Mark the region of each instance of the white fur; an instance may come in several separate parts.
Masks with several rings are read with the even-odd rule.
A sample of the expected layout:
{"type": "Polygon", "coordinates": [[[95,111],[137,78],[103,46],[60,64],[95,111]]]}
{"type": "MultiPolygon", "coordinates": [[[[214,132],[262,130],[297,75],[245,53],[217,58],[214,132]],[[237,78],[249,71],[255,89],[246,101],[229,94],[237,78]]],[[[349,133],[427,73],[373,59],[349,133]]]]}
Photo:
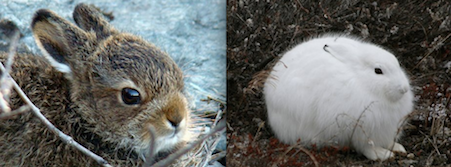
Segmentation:
{"type": "Polygon", "coordinates": [[[274,67],[264,86],[264,93],[267,106],[269,123],[277,137],[284,143],[295,144],[298,140],[307,145],[315,144],[319,146],[330,145],[349,146],[373,160],[385,160],[393,156],[392,151],[406,152],[404,147],[395,142],[400,134],[399,129],[405,118],[413,110],[413,95],[410,89],[409,80],[401,68],[398,61],[393,54],[373,44],[364,42],[356,38],[337,35],[327,35],[318,38],[312,39],[298,45],[283,55],[274,67]],[[384,74],[375,74],[375,68],[380,68],[384,74]]]}
{"type": "MultiPolygon", "coordinates": [[[[46,49],[40,49],[42,54],[50,63],[54,68],[61,72],[69,75],[71,74],[71,70],[69,66],[67,64],[61,63],[60,63],[53,58],[47,51],[46,49]]],[[[35,40],[36,44],[40,47],[38,48],[45,48],[42,44],[40,40],[35,40]]],[[[38,37],[35,33],[34,35],[34,39],[39,39],[39,35],[38,37]]]]}
{"type": "MultiPolygon", "coordinates": [[[[152,151],[152,148],[151,142],[154,142],[150,139],[146,140],[143,140],[146,142],[142,142],[142,140],[138,140],[139,137],[135,136],[137,135],[132,135],[136,139],[131,139],[126,141],[129,142],[133,142],[131,143],[124,143],[125,146],[130,145],[135,145],[134,148],[135,152],[145,161],[147,161],[146,156],[150,154],[151,150],[153,154],[159,153],[161,151],[169,151],[182,141],[188,141],[191,136],[191,135],[188,131],[187,133],[188,124],[187,119],[183,119],[180,123],[178,129],[174,128],[169,121],[165,122],[165,126],[169,128],[172,128],[173,132],[172,133],[168,133],[160,136],[155,136],[155,141],[153,147],[154,147],[152,151]]],[[[135,134],[139,132],[137,132],[132,132],[132,134],[135,134]]]]}

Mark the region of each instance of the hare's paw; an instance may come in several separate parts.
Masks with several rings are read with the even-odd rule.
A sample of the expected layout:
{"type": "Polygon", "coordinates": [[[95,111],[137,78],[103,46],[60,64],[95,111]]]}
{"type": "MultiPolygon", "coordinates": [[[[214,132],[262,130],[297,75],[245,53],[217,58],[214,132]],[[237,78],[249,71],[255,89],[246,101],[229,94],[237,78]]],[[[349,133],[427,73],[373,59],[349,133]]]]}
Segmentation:
{"type": "Polygon", "coordinates": [[[392,150],[393,152],[397,152],[406,153],[406,151],[404,147],[400,144],[395,142],[393,147],[392,150]]]}
{"type": "Polygon", "coordinates": [[[394,155],[394,153],[387,149],[381,148],[383,147],[374,146],[373,147],[369,147],[363,150],[362,149],[362,154],[366,156],[368,159],[373,160],[379,160],[384,161],[388,159],[393,157],[394,155]]]}

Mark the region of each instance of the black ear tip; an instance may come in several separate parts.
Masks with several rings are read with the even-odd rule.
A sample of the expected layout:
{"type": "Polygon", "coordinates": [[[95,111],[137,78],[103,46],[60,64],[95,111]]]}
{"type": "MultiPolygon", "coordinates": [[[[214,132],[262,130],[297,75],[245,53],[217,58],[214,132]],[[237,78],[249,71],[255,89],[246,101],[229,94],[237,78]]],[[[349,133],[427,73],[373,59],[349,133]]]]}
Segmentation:
{"type": "Polygon", "coordinates": [[[41,9],[37,11],[34,16],[32,20],[31,27],[33,28],[37,22],[41,21],[46,20],[51,17],[52,17],[53,13],[49,10],[45,9],[41,9]]]}
{"type": "Polygon", "coordinates": [[[74,10],[75,11],[81,10],[81,9],[89,7],[88,6],[88,5],[84,3],[80,3],[77,5],[76,6],[74,10]]]}
{"type": "Polygon", "coordinates": [[[13,22],[9,20],[5,19],[1,19],[0,22],[0,30],[1,28],[0,33],[2,30],[4,34],[5,32],[5,35],[9,37],[9,36],[13,35],[13,33],[17,31],[20,32],[20,31],[16,24],[13,22]]]}
{"type": "Polygon", "coordinates": [[[79,3],[75,8],[72,15],[73,15],[73,17],[76,23],[78,24],[80,22],[78,22],[80,18],[83,14],[84,13],[90,13],[90,6],[84,3],[79,3]]]}

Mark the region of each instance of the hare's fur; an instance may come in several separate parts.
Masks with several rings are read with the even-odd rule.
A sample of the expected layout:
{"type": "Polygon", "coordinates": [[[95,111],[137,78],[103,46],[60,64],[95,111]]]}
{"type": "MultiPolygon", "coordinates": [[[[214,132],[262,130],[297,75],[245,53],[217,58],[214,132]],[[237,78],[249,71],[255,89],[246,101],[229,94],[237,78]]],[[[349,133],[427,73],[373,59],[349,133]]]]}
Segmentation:
{"type": "Polygon", "coordinates": [[[410,89],[409,81],[394,55],[378,46],[355,38],[339,35],[327,35],[312,39],[298,45],[286,53],[273,68],[265,84],[264,91],[268,112],[269,123],[277,137],[284,143],[294,144],[299,141],[307,145],[315,144],[319,146],[330,145],[349,146],[373,160],[385,160],[393,155],[392,151],[406,152],[403,146],[396,142],[400,133],[400,128],[406,117],[413,110],[413,94],[410,89]]]}
{"type": "MultiPolygon", "coordinates": [[[[96,8],[85,4],[80,4],[75,8],[73,17],[77,25],[72,24],[49,10],[42,9],[36,12],[32,22],[32,28],[35,39],[44,56],[25,54],[16,55],[11,74],[31,100],[55,126],[95,153],[99,155],[115,166],[137,166],[152,158],[147,156],[150,152],[151,133],[149,129],[153,128],[155,136],[155,152],[162,153],[176,150],[189,140],[189,111],[185,97],[182,93],[184,84],[182,71],[169,56],[153,45],[138,37],[127,33],[123,33],[111,27],[96,8]],[[139,91],[140,100],[138,104],[125,104],[121,92],[125,88],[139,91]]],[[[0,166],[99,166],[93,160],[74,148],[64,143],[31,113],[28,112],[7,120],[0,120],[0,166]]],[[[12,109],[17,108],[24,104],[14,92],[11,97],[12,109]]],[[[2,52],[0,59],[4,63],[7,55],[2,52]]]]}

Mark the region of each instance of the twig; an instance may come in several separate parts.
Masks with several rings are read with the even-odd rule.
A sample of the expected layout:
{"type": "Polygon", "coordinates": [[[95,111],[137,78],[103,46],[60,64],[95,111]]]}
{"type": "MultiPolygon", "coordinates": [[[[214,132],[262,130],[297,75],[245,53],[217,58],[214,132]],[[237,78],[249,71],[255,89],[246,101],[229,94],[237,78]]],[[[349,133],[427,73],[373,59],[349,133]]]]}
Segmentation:
{"type": "Polygon", "coordinates": [[[226,156],[226,151],[222,151],[220,152],[215,154],[211,156],[211,158],[209,162],[209,164],[210,164],[226,156]]]}
{"type": "MultiPolygon", "coordinates": [[[[15,90],[25,103],[27,105],[32,109],[32,113],[43,123],[55,134],[64,142],[74,147],[85,154],[86,155],[92,158],[98,163],[106,167],[111,167],[111,165],[105,160],[91,151],[81,145],[77,142],[71,137],[65,134],[53,125],[40,111],[30,100],[27,96],[21,89],[14,79],[12,79],[8,72],[3,74],[8,76],[6,77],[9,78],[15,90]]],[[[2,63],[1,63],[0,68],[3,72],[4,71],[6,70],[2,63]]]]}
{"type": "MultiPolygon", "coordinates": [[[[397,130],[397,133],[395,134],[399,135],[402,131],[403,130],[402,125],[404,125],[407,121],[407,116],[405,116],[401,121],[400,119],[400,123],[399,126],[397,130]]],[[[389,150],[393,151],[395,145],[393,144],[390,148],[389,150]]],[[[393,141],[397,141],[396,138],[397,140],[397,136],[395,136],[395,139],[394,137],[393,141]]]]}
{"type": "Polygon", "coordinates": [[[263,127],[264,127],[265,123],[265,121],[262,121],[258,123],[258,128],[256,134],[253,136],[255,136],[252,142],[253,144],[260,136],[260,132],[263,127]]]}
{"type": "Polygon", "coordinates": [[[209,145],[204,143],[208,143],[208,140],[206,139],[203,144],[203,145],[207,147],[206,148],[205,158],[203,158],[207,161],[204,161],[203,165],[200,166],[208,166],[206,165],[212,161],[210,160],[212,156],[213,152],[215,149],[220,140],[218,140],[219,138],[215,139],[217,140],[213,140],[213,143],[209,145]]]}
{"type": "MultiPolygon", "coordinates": [[[[13,61],[14,59],[16,49],[20,35],[20,33],[19,31],[15,31],[12,38],[8,53],[8,57],[5,68],[4,72],[7,73],[11,70],[13,61]]],[[[6,75],[3,75],[2,78],[2,82],[6,77],[6,75]]]]}
{"type": "Polygon", "coordinates": [[[312,160],[315,165],[315,167],[319,167],[319,163],[318,162],[312,153],[303,147],[302,146],[298,146],[299,149],[308,155],[309,155],[310,159],[312,160]]]}
{"type": "Polygon", "coordinates": [[[352,140],[353,136],[357,128],[358,125],[359,127],[359,123],[361,119],[363,116],[363,115],[369,108],[374,102],[374,101],[372,102],[367,106],[365,108],[360,114],[357,120],[352,132],[350,138],[352,142],[352,140]]]}
{"type": "Polygon", "coordinates": [[[301,144],[297,144],[297,145],[290,146],[289,149],[288,148],[286,152],[285,150],[285,154],[289,154],[287,153],[290,152],[293,148],[297,148],[301,151],[308,155],[315,165],[315,167],[319,167],[319,163],[318,162],[312,153],[308,150],[304,148],[301,144]]]}
{"type": "Polygon", "coordinates": [[[12,67],[13,60],[15,55],[15,49],[18,43],[19,38],[21,33],[17,30],[15,30],[12,37],[11,43],[9,47],[8,55],[7,60],[5,66],[7,66],[0,71],[4,74],[2,76],[1,74],[0,83],[0,108],[4,113],[8,113],[12,111],[8,104],[7,99],[9,99],[9,97],[12,85],[7,79],[9,76],[8,74],[12,67]]]}
{"type": "Polygon", "coordinates": [[[24,105],[22,106],[17,109],[10,112],[1,113],[0,116],[0,120],[2,119],[6,119],[16,115],[18,115],[26,112],[29,111],[30,107],[28,105],[24,105]]]}
{"type": "Polygon", "coordinates": [[[226,104],[226,102],[222,100],[221,100],[218,98],[213,97],[211,96],[207,96],[207,99],[201,99],[201,101],[208,101],[212,100],[217,102],[221,104],[226,104]]]}
{"type": "MultiPolygon", "coordinates": [[[[429,56],[433,53],[433,51],[437,50],[439,48],[437,47],[442,45],[437,45],[435,46],[431,49],[430,48],[423,58],[409,71],[412,71],[417,68],[418,68],[418,67],[420,64],[421,63],[429,56]]],[[[447,35],[442,41],[438,42],[439,43],[444,43],[450,36],[451,38],[451,33],[447,35]]]]}
{"type": "Polygon", "coordinates": [[[235,131],[233,127],[228,123],[230,122],[227,122],[227,127],[231,132],[235,131]]]}
{"type": "MultiPolygon", "coordinates": [[[[218,110],[215,120],[213,123],[211,127],[214,128],[218,123],[221,119],[222,118],[222,114],[223,110],[218,110]]],[[[224,110],[226,110],[225,108],[224,110]]]]}
{"type": "Polygon", "coordinates": [[[148,128],[151,138],[150,143],[150,152],[147,156],[145,165],[143,166],[151,166],[152,162],[153,164],[154,159],[153,159],[155,155],[155,141],[156,143],[155,137],[156,135],[155,130],[153,126],[150,125],[146,128],[148,128]]]}
{"type": "Polygon", "coordinates": [[[429,143],[432,144],[432,145],[439,156],[441,154],[437,146],[436,142],[434,142],[428,137],[429,136],[420,131],[421,134],[423,134],[429,143]]]}
{"type": "MultiPolygon", "coordinates": [[[[212,144],[210,145],[210,149],[207,148],[207,151],[205,155],[206,155],[205,159],[207,160],[211,159],[212,154],[214,150],[219,142],[219,140],[214,140],[212,144]]],[[[222,111],[224,110],[218,110],[215,120],[212,125],[211,127],[213,130],[221,119],[222,117],[222,111]]],[[[204,166],[208,165],[206,164],[211,162],[208,161],[205,161],[203,165],[204,166]]],[[[217,101],[217,102],[221,103],[218,101],[217,101]]],[[[207,142],[207,140],[204,141],[207,142]]],[[[224,126],[225,128],[225,125],[224,126]]]]}
{"type": "Polygon", "coordinates": [[[218,125],[213,128],[212,129],[211,131],[196,142],[191,144],[176,152],[170,155],[166,158],[153,165],[153,167],[165,167],[170,165],[173,161],[174,160],[180,158],[180,157],[188,152],[195,147],[203,142],[208,138],[221,131],[225,129],[226,125],[226,123],[224,119],[220,121],[219,121],[218,125]]]}

